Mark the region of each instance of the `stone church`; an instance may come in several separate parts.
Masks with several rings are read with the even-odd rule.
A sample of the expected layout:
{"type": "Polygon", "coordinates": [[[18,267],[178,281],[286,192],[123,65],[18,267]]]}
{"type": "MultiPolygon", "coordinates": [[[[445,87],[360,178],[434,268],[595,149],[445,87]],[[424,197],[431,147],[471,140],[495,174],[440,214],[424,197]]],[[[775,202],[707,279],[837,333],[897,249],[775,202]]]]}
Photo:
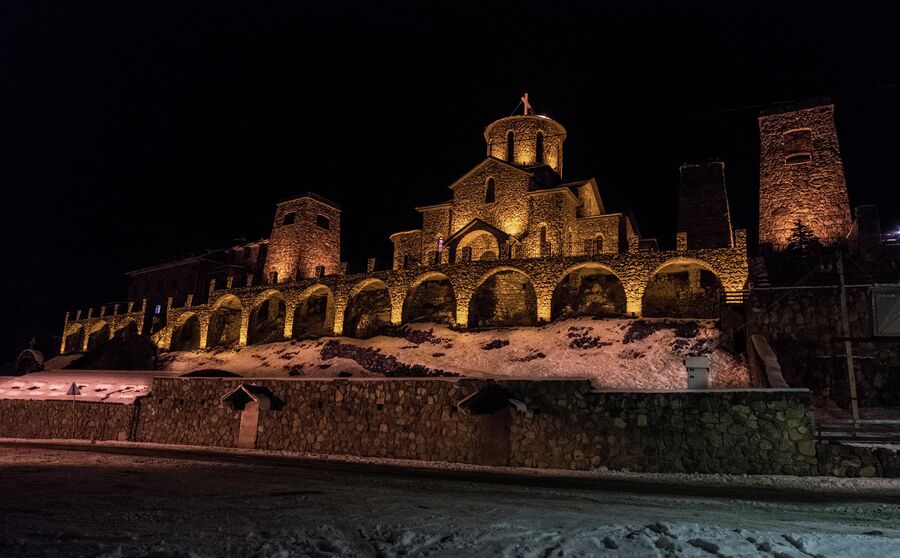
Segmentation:
{"type": "MultiPolygon", "coordinates": [[[[705,161],[683,165],[680,170],[678,221],[674,250],[659,250],[655,239],[643,238],[631,213],[606,209],[596,179],[563,180],[565,127],[551,118],[534,114],[524,96],[524,113],[491,122],[483,132],[485,159],[449,185],[448,201],[416,208],[422,215],[421,228],[391,234],[394,252],[388,269],[381,269],[370,259],[366,272],[349,274],[341,258],[340,207],[317,194],[307,193],[277,203],[270,238],[129,272],[131,303],[66,314],[62,352],[84,351],[128,328],[150,334],[163,351],[271,342],[284,339],[326,335],[369,336],[409,322],[438,322],[461,328],[532,325],[576,315],[613,316],[718,317],[722,305],[740,300],[749,280],[746,231],[732,228],[722,161],[705,161]]],[[[786,132],[765,115],[760,119],[763,142],[761,205],[773,203],[776,209],[761,211],[761,226],[767,235],[773,215],[785,223],[781,200],[786,199],[780,169],[768,167],[767,136],[786,132]]],[[[812,139],[811,160],[830,164],[833,158],[819,156],[816,131],[812,139]]],[[[840,206],[829,220],[842,230],[848,218],[840,206]]],[[[827,108],[809,122],[813,130],[826,118],[827,108]]],[[[840,204],[842,181],[835,184],[835,204],[840,204]]],[[[801,132],[791,145],[800,145],[806,136],[801,132]]],[[[793,217],[800,214],[789,206],[786,211],[793,217]]]]}
{"type": "Polygon", "coordinates": [[[501,119],[490,124],[484,132],[487,158],[450,185],[452,199],[443,203],[416,208],[422,215],[422,229],[393,234],[395,268],[412,265],[487,260],[603,254],[626,251],[630,242],[640,237],[634,219],[624,213],[606,213],[595,179],[566,182],[562,180],[563,146],[567,133],[562,125],[545,116],[521,115],[501,119]]]}

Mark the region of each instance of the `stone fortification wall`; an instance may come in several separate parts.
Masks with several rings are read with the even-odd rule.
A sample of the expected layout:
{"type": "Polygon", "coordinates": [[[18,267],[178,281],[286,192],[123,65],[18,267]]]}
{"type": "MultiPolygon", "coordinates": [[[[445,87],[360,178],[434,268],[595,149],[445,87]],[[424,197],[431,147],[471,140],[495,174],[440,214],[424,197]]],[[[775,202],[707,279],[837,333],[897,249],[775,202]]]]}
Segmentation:
{"type": "Polygon", "coordinates": [[[324,331],[337,335],[342,335],[346,311],[354,296],[364,288],[375,283],[387,290],[391,305],[391,323],[398,326],[403,320],[404,302],[415,287],[431,277],[449,280],[452,296],[446,297],[455,303],[455,307],[446,309],[445,314],[454,314],[456,323],[463,327],[469,326],[469,308],[471,300],[493,275],[507,271],[520,272],[534,290],[537,300],[531,321],[550,321],[554,289],[573,271],[585,267],[606,269],[620,281],[625,292],[627,312],[640,316],[645,289],[657,274],[670,266],[693,267],[708,270],[720,281],[725,292],[740,291],[746,287],[748,275],[745,231],[738,229],[735,233],[735,247],[722,249],[665,251],[632,251],[621,253],[604,253],[591,256],[560,256],[556,257],[474,261],[437,265],[428,265],[351,275],[327,275],[321,278],[235,288],[230,286],[210,290],[209,303],[168,309],[167,327],[159,337],[159,346],[163,351],[170,348],[171,339],[178,338],[178,328],[194,315],[199,319],[197,348],[211,347],[207,342],[213,316],[226,300],[233,304],[240,333],[236,342],[242,346],[250,342],[251,316],[263,301],[276,295],[285,302],[285,315],[283,337],[290,338],[294,335],[293,322],[295,309],[311,296],[325,292],[329,293],[329,317],[324,331]]]}

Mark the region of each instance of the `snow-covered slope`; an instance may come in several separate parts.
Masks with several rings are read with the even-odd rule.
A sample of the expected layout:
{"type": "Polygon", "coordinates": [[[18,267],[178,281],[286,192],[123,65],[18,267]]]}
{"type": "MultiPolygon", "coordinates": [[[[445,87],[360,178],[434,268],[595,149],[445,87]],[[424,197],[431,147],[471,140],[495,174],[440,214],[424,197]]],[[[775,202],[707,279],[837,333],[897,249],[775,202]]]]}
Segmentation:
{"type": "Polygon", "coordinates": [[[75,398],[79,401],[107,402],[116,403],[133,403],[136,397],[149,394],[153,377],[178,375],[169,372],[86,370],[57,370],[31,373],[23,376],[4,378],[0,378],[0,399],[57,400],[73,400],[67,393],[74,382],[80,392],[75,398]]]}
{"type": "Polygon", "coordinates": [[[663,320],[627,320],[582,318],[556,322],[542,327],[498,329],[474,332],[457,332],[436,324],[416,324],[408,329],[404,337],[379,336],[365,340],[339,337],[277,343],[234,349],[167,353],[162,359],[162,369],[183,372],[207,368],[223,369],[246,376],[271,377],[290,375],[308,377],[333,377],[342,373],[356,376],[379,376],[392,370],[403,376],[412,366],[415,373],[455,373],[469,377],[590,378],[599,389],[686,389],[686,374],[682,359],[689,354],[706,354],[710,356],[714,388],[750,387],[751,383],[747,367],[718,346],[720,333],[711,322],[698,322],[663,320]]]}

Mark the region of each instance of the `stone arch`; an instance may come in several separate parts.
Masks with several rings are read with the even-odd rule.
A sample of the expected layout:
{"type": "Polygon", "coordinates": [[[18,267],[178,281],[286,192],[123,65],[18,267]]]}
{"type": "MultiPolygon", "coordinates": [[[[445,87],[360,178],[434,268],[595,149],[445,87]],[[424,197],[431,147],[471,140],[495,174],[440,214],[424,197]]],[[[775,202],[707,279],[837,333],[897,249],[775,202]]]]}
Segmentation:
{"type": "Polygon", "coordinates": [[[240,339],[242,304],[238,296],[228,294],[218,298],[214,304],[210,316],[209,330],[207,342],[207,347],[211,348],[237,344],[240,339]]]}
{"type": "Polygon", "coordinates": [[[114,337],[119,338],[126,338],[138,334],[138,325],[134,318],[127,318],[118,325],[113,334],[114,337]]]}
{"type": "Polygon", "coordinates": [[[88,335],[86,346],[87,351],[95,349],[106,342],[110,340],[110,325],[105,321],[100,320],[91,329],[88,335]]]}
{"type": "Polygon", "coordinates": [[[627,299],[623,283],[616,273],[608,266],[595,262],[587,262],[568,267],[562,274],[557,282],[553,292],[551,304],[551,319],[557,319],[578,316],[619,316],[626,313],[627,299]]]}
{"type": "Polygon", "coordinates": [[[644,289],[641,300],[642,317],[705,318],[717,318],[719,314],[719,305],[724,287],[721,278],[714,268],[702,260],[679,257],[665,261],[654,270],[644,289]]]}
{"type": "Polygon", "coordinates": [[[344,313],[343,334],[352,337],[367,338],[378,334],[382,329],[391,324],[392,306],[389,288],[382,280],[375,278],[368,278],[356,284],[351,290],[344,313]]]}
{"type": "Polygon", "coordinates": [[[333,333],[335,316],[335,300],[333,292],[328,286],[321,284],[315,284],[304,290],[299,297],[299,302],[294,309],[291,336],[296,339],[307,336],[321,337],[333,333]]]}
{"type": "Polygon", "coordinates": [[[528,325],[535,325],[537,321],[537,296],[530,277],[524,271],[508,266],[502,266],[491,270],[479,280],[470,299],[468,309],[468,327],[494,327],[528,325]]]}
{"type": "Polygon", "coordinates": [[[484,230],[475,230],[465,235],[459,242],[456,248],[457,254],[461,254],[462,261],[498,260],[500,251],[499,243],[495,235],[488,231],[484,230]]]}
{"type": "Polygon", "coordinates": [[[200,345],[201,326],[199,316],[193,312],[187,312],[178,317],[173,329],[170,345],[170,351],[186,351],[198,349],[200,345]]]}
{"type": "Polygon", "coordinates": [[[283,296],[280,291],[273,289],[267,289],[256,297],[250,311],[247,335],[247,345],[277,342],[284,339],[284,327],[286,312],[286,306],[283,296]]]}
{"type": "Polygon", "coordinates": [[[83,349],[84,341],[85,329],[82,324],[76,324],[68,328],[64,336],[63,345],[61,353],[65,354],[66,353],[79,352],[83,349]]]}
{"type": "Polygon", "coordinates": [[[410,285],[403,302],[402,311],[402,323],[430,322],[454,324],[456,319],[456,297],[454,288],[449,278],[441,272],[428,272],[415,279],[410,285]]]}

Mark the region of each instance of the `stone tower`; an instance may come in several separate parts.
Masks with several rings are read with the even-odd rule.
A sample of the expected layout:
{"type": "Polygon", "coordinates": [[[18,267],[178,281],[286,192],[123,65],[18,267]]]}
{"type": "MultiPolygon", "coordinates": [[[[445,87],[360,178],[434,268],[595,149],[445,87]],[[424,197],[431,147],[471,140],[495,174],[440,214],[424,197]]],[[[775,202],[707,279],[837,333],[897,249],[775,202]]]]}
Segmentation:
{"type": "Polygon", "coordinates": [[[804,223],[823,244],[832,244],[845,238],[851,227],[851,215],[837,133],[833,116],[834,106],[830,102],[816,101],[799,107],[763,112],[759,118],[761,152],[760,163],[759,241],[761,245],[785,246],[797,220],[804,223]]]}
{"type": "Polygon", "coordinates": [[[264,271],[265,275],[264,280],[269,283],[280,283],[298,279],[315,277],[319,274],[334,274],[340,271],[340,209],[336,204],[315,194],[307,192],[301,196],[285,200],[277,204],[272,231],[269,242],[264,271]]]}
{"type": "Polygon", "coordinates": [[[687,233],[687,249],[733,248],[733,234],[724,176],[724,163],[720,161],[709,161],[695,164],[684,163],[680,168],[680,179],[678,213],[678,232],[687,233]]]}
{"type": "Polygon", "coordinates": [[[506,117],[493,122],[485,129],[484,136],[487,143],[487,155],[520,166],[531,166],[545,164],[552,168],[558,175],[562,176],[563,146],[567,133],[563,126],[549,117],[528,115],[506,117]]]}

